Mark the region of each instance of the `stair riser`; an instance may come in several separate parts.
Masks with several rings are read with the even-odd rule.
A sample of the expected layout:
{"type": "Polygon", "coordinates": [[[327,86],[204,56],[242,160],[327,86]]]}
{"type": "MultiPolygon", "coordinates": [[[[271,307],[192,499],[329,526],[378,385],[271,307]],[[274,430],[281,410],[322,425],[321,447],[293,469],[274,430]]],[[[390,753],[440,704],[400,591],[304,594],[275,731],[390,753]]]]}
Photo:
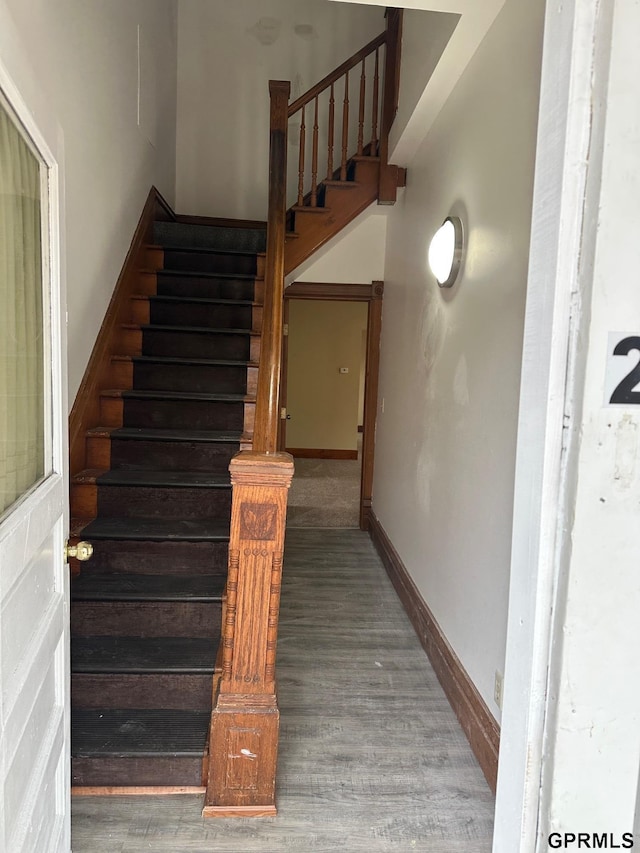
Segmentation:
{"type": "MultiPolygon", "coordinates": [[[[212,640],[212,655],[215,655],[215,643],[220,636],[221,602],[203,603],[161,602],[86,602],[78,601],[73,603],[71,619],[71,630],[73,635],[79,637],[105,636],[174,637],[208,638],[212,640]]],[[[154,707],[164,707],[162,701],[154,707]]]]}
{"type": "Polygon", "coordinates": [[[180,519],[205,517],[227,519],[230,515],[231,496],[230,489],[190,489],[186,488],[98,485],[91,483],[72,483],[70,495],[71,514],[76,518],[92,518],[98,515],[104,517],[153,518],[180,519]]]}
{"type": "Polygon", "coordinates": [[[72,785],[77,786],[201,786],[203,775],[203,756],[199,755],[191,757],[148,757],[132,758],[110,757],[72,758],[72,785]]]}
{"type": "Polygon", "coordinates": [[[154,226],[153,238],[156,244],[174,247],[204,247],[221,251],[236,251],[259,252],[264,250],[266,239],[266,228],[244,227],[224,223],[216,224],[178,223],[156,222],[154,226]]]}
{"type": "Polygon", "coordinates": [[[203,272],[248,275],[257,275],[256,255],[249,255],[172,250],[165,249],[162,268],[166,270],[195,271],[203,272]]]}
{"type": "Polygon", "coordinates": [[[357,182],[363,184],[377,184],[379,177],[380,168],[379,161],[374,159],[370,161],[364,160],[356,160],[353,179],[357,182]]]}
{"type": "Polygon", "coordinates": [[[178,519],[197,518],[230,518],[231,498],[231,488],[205,488],[142,487],[134,486],[99,486],[97,492],[97,504],[98,514],[103,517],[154,518],[178,519]]]}
{"type": "Polygon", "coordinates": [[[171,471],[185,470],[207,472],[214,474],[227,474],[230,459],[240,450],[239,442],[217,443],[166,441],[112,440],[111,445],[110,461],[112,469],[147,470],[157,469],[171,471]]]}
{"type": "Polygon", "coordinates": [[[226,443],[158,442],[148,442],[149,454],[154,458],[148,464],[143,457],[144,450],[136,451],[135,447],[125,447],[136,442],[112,440],[109,435],[87,437],[87,467],[100,470],[109,470],[112,466],[112,454],[116,453],[114,468],[118,467],[144,469],[161,467],[160,463],[168,465],[166,470],[201,470],[216,473],[226,472],[231,458],[239,451],[252,449],[251,441],[245,439],[239,443],[226,443]],[[153,445],[159,445],[163,449],[157,450],[153,445]],[[115,449],[122,443],[122,448],[115,449]],[[198,449],[202,445],[202,452],[198,449]]]}
{"type": "Polygon", "coordinates": [[[212,366],[202,365],[179,365],[163,363],[135,363],[133,371],[133,387],[140,390],[172,390],[189,392],[247,394],[247,367],[219,365],[212,366]]]}
{"type": "Polygon", "coordinates": [[[183,303],[169,303],[152,301],[149,305],[149,323],[164,325],[178,325],[217,328],[258,329],[254,323],[253,310],[251,305],[181,302],[183,303]]]}
{"type": "Polygon", "coordinates": [[[245,404],[238,402],[217,402],[190,400],[182,402],[164,400],[125,398],[123,402],[123,419],[121,425],[126,427],[168,429],[218,430],[243,431],[245,419],[244,414],[245,404]]]}
{"type": "Polygon", "coordinates": [[[285,254],[285,273],[291,272],[321,246],[334,236],[360,213],[376,200],[378,187],[379,162],[375,160],[371,162],[363,161],[356,161],[354,171],[354,178],[358,185],[347,188],[326,187],[325,201],[326,209],[321,212],[305,210],[295,212],[295,229],[299,238],[287,240],[285,254]]]}
{"type": "Polygon", "coordinates": [[[199,333],[184,331],[173,331],[145,328],[143,333],[142,350],[142,355],[187,358],[228,359],[245,361],[250,360],[251,349],[250,336],[242,334],[233,334],[199,333]]]}
{"type": "Polygon", "coordinates": [[[208,575],[213,574],[226,574],[228,561],[228,541],[156,541],[93,539],[94,553],[91,561],[83,566],[83,572],[90,571],[132,572],[140,574],[208,575]]]}
{"type": "Polygon", "coordinates": [[[118,674],[111,673],[102,675],[94,674],[74,673],[72,680],[71,699],[75,708],[151,709],[160,707],[170,710],[207,710],[211,708],[212,700],[212,675],[160,674],[156,675],[118,674]]]}
{"type": "Polygon", "coordinates": [[[199,278],[195,276],[165,275],[158,273],[157,278],[157,295],[208,298],[250,300],[260,301],[255,294],[254,279],[199,278]]]}

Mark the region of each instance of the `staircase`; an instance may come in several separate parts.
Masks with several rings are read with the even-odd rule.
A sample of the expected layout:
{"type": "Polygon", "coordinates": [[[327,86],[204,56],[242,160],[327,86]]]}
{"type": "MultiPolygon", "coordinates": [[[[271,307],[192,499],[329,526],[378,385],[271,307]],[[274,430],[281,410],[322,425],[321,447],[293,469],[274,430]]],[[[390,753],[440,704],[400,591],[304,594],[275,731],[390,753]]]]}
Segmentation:
{"type": "Polygon", "coordinates": [[[200,789],[206,785],[204,816],[275,815],[275,777],[279,726],[275,665],[287,493],[293,471],[291,456],[277,452],[284,277],[373,202],[392,203],[405,171],[388,163],[388,133],[396,110],[401,10],[387,10],[387,30],[289,106],[290,83],[271,80],[269,225],[176,216],[153,189],[121,277],[71,417],[71,537],[92,542],[95,556],[82,570],[72,562],[72,778],[75,789],[200,789]],[[300,119],[297,193],[287,212],[286,161],[288,122],[300,119]],[[320,111],[327,112],[326,178],[319,177],[320,111]],[[359,74],[358,110],[350,115],[350,74],[359,74]],[[306,143],[305,109],[312,115],[310,146],[306,143]],[[162,213],[151,229],[153,209],[162,213]]]}
{"type": "Polygon", "coordinates": [[[113,388],[101,392],[101,423],[86,434],[87,469],[73,477],[71,497],[74,535],[92,541],[95,555],[72,583],[72,721],[73,785],[81,787],[122,786],[201,786],[212,702],[215,663],[220,639],[222,595],[226,579],[231,492],[228,468],[231,458],[251,441],[261,322],[262,279],[259,275],[265,230],[155,223],[154,246],[147,255],[160,269],[139,276],[144,292],[133,296],[124,337],[127,350],[112,357],[113,388]]]}

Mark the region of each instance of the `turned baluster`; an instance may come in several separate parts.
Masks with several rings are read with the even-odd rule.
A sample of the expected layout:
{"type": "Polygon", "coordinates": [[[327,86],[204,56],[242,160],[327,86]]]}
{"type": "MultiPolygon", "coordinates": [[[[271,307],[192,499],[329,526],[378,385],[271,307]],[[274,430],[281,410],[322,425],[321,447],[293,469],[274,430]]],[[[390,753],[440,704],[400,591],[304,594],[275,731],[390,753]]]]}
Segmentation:
{"type": "Polygon", "coordinates": [[[340,174],[340,181],[346,181],[347,177],[347,162],[348,140],[349,103],[348,91],[349,87],[349,72],[347,71],[345,76],[343,108],[342,145],[342,156],[340,174]]]}
{"type": "Polygon", "coordinates": [[[334,136],[334,114],[335,108],[334,85],[332,82],[330,89],[328,124],[328,144],[327,167],[327,173],[326,180],[332,180],[333,178],[334,136]]]}
{"type": "Polygon", "coordinates": [[[306,132],[305,123],[305,107],[302,106],[299,147],[299,168],[298,191],[298,195],[297,202],[298,206],[302,206],[304,199],[304,173],[305,151],[305,136],[306,132]]]}
{"type": "Polygon", "coordinates": [[[378,138],[377,140],[378,124],[379,100],[379,49],[376,47],[375,56],[375,60],[373,86],[372,117],[372,131],[370,151],[371,156],[377,156],[378,138]]]}
{"type": "Polygon", "coordinates": [[[357,143],[357,155],[362,157],[363,151],[364,129],[365,105],[365,93],[366,89],[365,66],[365,58],[363,58],[361,65],[360,87],[359,106],[358,140],[357,143]]]}
{"type": "Polygon", "coordinates": [[[312,174],[311,197],[311,207],[317,207],[317,194],[318,150],[318,97],[316,96],[315,101],[314,116],[312,154],[312,174]]]}

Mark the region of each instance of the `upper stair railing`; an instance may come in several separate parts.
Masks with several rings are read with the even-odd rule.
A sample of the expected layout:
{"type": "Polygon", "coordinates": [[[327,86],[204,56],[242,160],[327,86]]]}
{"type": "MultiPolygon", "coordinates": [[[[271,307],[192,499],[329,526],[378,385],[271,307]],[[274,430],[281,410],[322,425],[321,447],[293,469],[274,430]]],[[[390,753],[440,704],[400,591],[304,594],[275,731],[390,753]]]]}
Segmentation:
{"type": "Polygon", "coordinates": [[[323,184],[348,181],[348,162],[355,157],[380,158],[379,203],[393,203],[397,186],[397,167],[391,167],[392,175],[388,174],[388,137],[397,108],[400,52],[401,9],[387,9],[387,29],[375,38],[288,106],[289,131],[299,133],[295,193],[289,192],[286,197],[295,202],[294,207],[317,207],[319,203],[319,188],[323,184]],[[326,157],[320,151],[326,149],[326,157]]]}
{"type": "Polygon", "coordinates": [[[297,205],[303,207],[305,199],[305,187],[308,183],[308,163],[311,162],[309,206],[316,207],[318,202],[318,169],[321,114],[327,117],[323,128],[326,147],[326,170],[319,181],[347,181],[347,168],[350,151],[350,135],[357,137],[356,156],[364,156],[365,150],[369,156],[377,157],[381,118],[380,83],[380,51],[386,44],[386,31],[378,36],[294,102],[288,108],[288,118],[299,122],[297,205]],[[354,78],[359,92],[358,99],[357,124],[350,100],[354,91],[354,78]],[[307,121],[312,115],[311,157],[308,156],[307,121]],[[338,121],[342,123],[338,133],[339,150],[336,156],[336,99],[338,103],[338,121]]]}
{"type": "Polygon", "coordinates": [[[289,119],[301,113],[296,201],[298,205],[318,206],[321,182],[348,180],[349,139],[356,140],[356,157],[380,158],[378,199],[382,204],[395,202],[398,167],[388,165],[388,136],[397,106],[401,10],[388,9],[386,30],[289,106],[290,82],[269,81],[270,105],[269,197],[263,319],[255,419],[252,450],[239,453],[229,464],[233,489],[226,605],[222,630],[222,673],[213,705],[204,816],[262,816],[275,814],[275,785],[279,721],[275,677],[275,662],[288,487],[294,473],[292,456],[277,451],[280,415],[279,400],[281,373],[287,191],[287,146],[289,119]],[[358,111],[350,113],[349,74],[359,68],[358,111]],[[342,124],[339,129],[340,155],[338,164],[335,149],[336,113],[336,93],[342,93],[342,124]],[[318,166],[321,132],[327,143],[326,179],[318,181],[318,166]],[[307,160],[306,110],[310,104],[313,118],[310,156],[307,160]],[[321,130],[320,106],[323,97],[327,98],[327,130],[321,130]],[[308,195],[305,182],[305,160],[311,164],[308,195]],[[385,69],[382,85],[379,69],[385,69]]]}

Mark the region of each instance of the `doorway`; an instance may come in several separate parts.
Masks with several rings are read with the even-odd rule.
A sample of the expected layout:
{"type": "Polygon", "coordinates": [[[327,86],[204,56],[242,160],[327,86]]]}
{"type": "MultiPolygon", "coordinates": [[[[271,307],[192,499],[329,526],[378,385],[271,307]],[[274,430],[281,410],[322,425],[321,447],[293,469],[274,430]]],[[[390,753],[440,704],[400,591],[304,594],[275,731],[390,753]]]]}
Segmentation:
{"type": "Polygon", "coordinates": [[[383,282],[369,284],[295,283],[285,290],[285,334],[283,352],[281,446],[298,458],[298,479],[291,496],[289,519],[293,526],[344,526],[368,529],[372,489],[383,282]]]}
{"type": "Polygon", "coordinates": [[[4,808],[0,813],[0,846],[11,851],[71,849],[69,808],[68,581],[63,558],[67,516],[67,477],[63,367],[66,362],[62,316],[64,302],[59,275],[59,205],[57,161],[10,77],[0,63],[0,346],[0,682],[2,705],[0,783],[4,808]]]}

